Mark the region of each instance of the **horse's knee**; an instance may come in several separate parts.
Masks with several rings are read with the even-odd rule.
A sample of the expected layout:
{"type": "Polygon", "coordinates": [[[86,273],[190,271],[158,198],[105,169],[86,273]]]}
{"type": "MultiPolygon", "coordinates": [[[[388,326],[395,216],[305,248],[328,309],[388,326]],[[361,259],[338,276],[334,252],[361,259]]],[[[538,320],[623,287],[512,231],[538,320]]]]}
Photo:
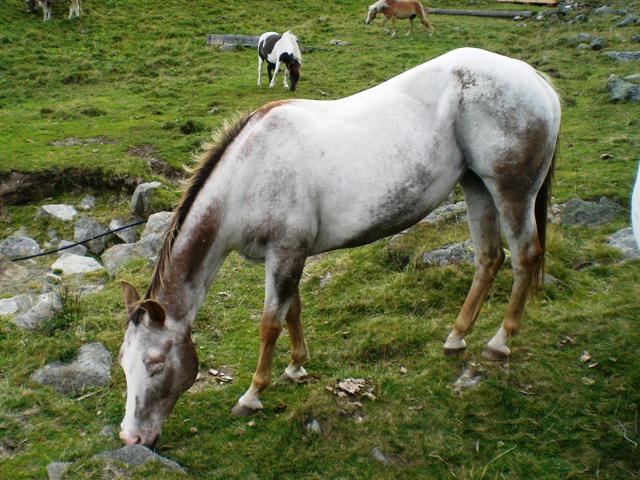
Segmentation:
{"type": "Polygon", "coordinates": [[[504,263],[505,259],[505,254],[503,249],[501,246],[491,251],[476,255],[475,263],[475,267],[480,276],[485,280],[492,281],[496,276],[499,270],[504,263]]]}

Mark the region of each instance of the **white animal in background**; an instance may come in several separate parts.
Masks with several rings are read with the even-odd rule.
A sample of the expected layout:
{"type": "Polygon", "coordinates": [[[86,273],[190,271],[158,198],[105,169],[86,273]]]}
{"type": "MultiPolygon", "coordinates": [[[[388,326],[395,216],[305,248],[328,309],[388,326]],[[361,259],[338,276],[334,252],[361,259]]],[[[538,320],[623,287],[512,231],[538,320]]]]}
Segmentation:
{"type": "MultiPolygon", "coordinates": [[[[38,0],[38,5],[42,8],[43,12],[43,20],[47,21],[51,19],[51,16],[53,0],[38,0]]],[[[81,0],[70,0],[69,14],[68,19],[70,19],[74,16],[79,17],[82,13],[81,4],[81,0]]]]}
{"type": "Polygon", "coordinates": [[[640,250],[640,164],[639,167],[635,185],[632,197],[632,203],[631,207],[632,213],[632,223],[634,236],[640,250]]]}
{"type": "Polygon", "coordinates": [[[269,80],[269,88],[273,88],[275,84],[275,80],[280,68],[280,64],[285,64],[284,79],[284,87],[294,91],[299,80],[300,76],[300,69],[302,62],[302,57],[296,36],[292,32],[288,31],[281,35],[275,32],[266,32],[261,35],[258,42],[258,77],[257,86],[261,85],[262,62],[266,61],[269,80]],[[291,86],[286,82],[289,78],[291,81],[291,86]]]}

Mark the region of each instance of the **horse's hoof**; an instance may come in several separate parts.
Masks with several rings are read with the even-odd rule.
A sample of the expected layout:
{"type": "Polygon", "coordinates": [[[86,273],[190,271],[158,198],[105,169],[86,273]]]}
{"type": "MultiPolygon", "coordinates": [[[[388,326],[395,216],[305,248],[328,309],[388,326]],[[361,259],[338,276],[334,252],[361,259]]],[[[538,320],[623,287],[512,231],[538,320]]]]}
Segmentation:
{"type": "Polygon", "coordinates": [[[510,356],[506,353],[489,347],[487,347],[483,350],[482,354],[484,357],[492,361],[503,361],[507,360],[510,356]]]}
{"type": "Polygon", "coordinates": [[[466,347],[458,348],[450,348],[444,347],[443,350],[445,356],[457,356],[462,354],[466,351],[466,347]]]}
{"type": "Polygon", "coordinates": [[[250,416],[257,412],[258,410],[250,408],[250,407],[238,403],[232,408],[231,413],[233,416],[241,418],[250,416]]]}

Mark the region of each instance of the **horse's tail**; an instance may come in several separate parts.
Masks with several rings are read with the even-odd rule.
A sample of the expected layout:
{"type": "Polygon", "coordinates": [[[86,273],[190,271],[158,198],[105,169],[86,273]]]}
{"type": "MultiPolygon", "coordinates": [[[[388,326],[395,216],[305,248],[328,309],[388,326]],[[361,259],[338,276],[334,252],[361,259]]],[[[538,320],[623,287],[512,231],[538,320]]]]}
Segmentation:
{"type": "Polygon", "coordinates": [[[420,1],[416,1],[416,12],[421,22],[425,27],[429,28],[432,33],[433,31],[433,27],[430,21],[428,20],[426,11],[425,9],[420,1]]]}
{"type": "Polygon", "coordinates": [[[534,211],[539,243],[542,250],[541,257],[534,275],[534,291],[543,285],[544,281],[544,272],[546,248],[547,220],[547,213],[551,198],[552,184],[554,173],[556,160],[559,148],[559,134],[556,139],[552,160],[548,171],[544,181],[536,197],[534,211]]]}

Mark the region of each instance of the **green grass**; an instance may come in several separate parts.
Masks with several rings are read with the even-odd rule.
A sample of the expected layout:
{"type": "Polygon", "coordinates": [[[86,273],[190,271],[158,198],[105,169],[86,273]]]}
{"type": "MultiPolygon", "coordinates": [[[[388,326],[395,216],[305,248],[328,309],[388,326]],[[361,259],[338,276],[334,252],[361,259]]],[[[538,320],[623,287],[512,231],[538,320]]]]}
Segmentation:
{"type": "MultiPolygon", "coordinates": [[[[235,381],[224,387],[210,385],[182,396],[165,427],[158,452],[181,463],[194,478],[415,478],[612,479],[640,477],[638,406],[640,402],[639,320],[640,262],[617,263],[617,254],[603,244],[608,235],[627,224],[626,216],[595,230],[551,226],[547,267],[558,282],[529,301],[522,332],[515,340],[509,367],[488,363],[479,353],[499,324],[511,289],[511,271],[503,268],[488,298],[463,358],[443,358],[441,348],[470,284],[472,266],[424,268],[418,260],[421,252],[467,238],[466,226],[417,227],[401,241],[412,258],[401,267],[388,259],[384,240],[358,249],[334,252],[308,264],[302,281],[303,323],[312,358],[307,367],[315,381],[304,385],[275,385],[264,393],[265,410],[252,423],[229,416],[229,409],[248,386],[258,355],[258,323],[263,296],[263,268],[230,256],[197,317],[194,335],[203,371],[225,365],[235,381]],[[375,386],[376,401],[362,400],[362,423],[354,422],[354,412],[324,389],[344,377],[364,377],[375,386]],[[458,395],[450,387],[466,362],[480,362],[487,378],[477,387],[458,395]],[[369,451],[376,446],[392,460],[388,466],[376,462],[369,451]],[[303,426],[313,417],[321,422],[323,433],[314,436],[303,426]],[[578,360],[588,350],[599,365],[591,370],[578,360]],[[332,277],[322,289],[319,280],[329,271],[332,277]],[[577,344],[559,344],[567,335],[577,344]]],[[[630,50],[631,29],[612,28],[618,18],[591,16],[588,24],[539,23],[465,17],[431,16],[436,33],[428,38],[417,24],[413,38],[402,37],[407,25],[399,21],[399,39],[383,36],[378,25],[363,25],[366,3],[347,0],[331,2],[292,1],[262,2],[165,2],[155,10],[148,2],[125,0],[85,1],[83,18],[67,22],[63,5],[55,8],[52,22],[24,13],[22,0],[9,0],[0,11],[0,178],[12,171],[37,172],[74,167],[91,174],[142,179],[158,178],[144,159],[127,153],[131,147],[148,143],[170,166],[181,167],[224,119],[278,98],[336,98],[356,92],[456,47],[477,46],[519,58],[550,74],[564,100],[562,135],[554,192],[555,201],[608,196],[626,207],[640,149],[638,105],[610,103],[605,85],[609,74],[636,74],[637,64],[614,62],[599,52],[577,51],[567,40],[583,30],[606,38],[607,49],[630,50]],[[298,91],[255,87],[256,55],[252,48],[224,53],[206,45],[206,33],[257,33],[290,28],[313,50],[306,54],[298,91]],[[71,137],[105,137],[114,143],[56,147],[50,142],[71,137]],[[346,48],[328,45],[333,37],[351,42],[346,48]],[[189,135],[180,130],[189,121],[198,128],[189,135]]],[[[129,264],[101,293],[68,301],[66,310],[40,332],[26,334],[0,318],[0,478],[43,478],[49,461],[76,461],[68,478],[111,478],[90,456],[120,443],[99,433],[105,425],[118,426],[123,416],[125,382],[121,369],[114,367],[112,384],[75,397],[59,395],[30,381],[30,374],[47,362],[71,359],[82,344],[101,340],[115,357],[122,339],[124,314],[118,280],[127,279],[142,289],[149,283],[150,268],[140,260],[129,264]]],[[[91,215],[104,222],[129,212],[125,191],[92,189],[71,182],[62,186],[50,202],[78,202],[87,192],[99,196],[91,215]]],[[[70,237],[70,226],[34,217],[40,198],[31,205],[2,205],[0,239],[23,226],[42,243],[49,227],[70,237]]],[[[429,6],[457,8],[514,8],[489,1],[447,1],[429,6]]],[[[289,339],[281,337],[275,357],[276,374],[287,365],[289,339]]],[[[134,470],[133,478],[173,478],[152,465],[134,470]]],[[[638,1],[626,6],[640,12],[638,1]]],[[[162,202],[177,198],[172,190],[162,202]]]]}

